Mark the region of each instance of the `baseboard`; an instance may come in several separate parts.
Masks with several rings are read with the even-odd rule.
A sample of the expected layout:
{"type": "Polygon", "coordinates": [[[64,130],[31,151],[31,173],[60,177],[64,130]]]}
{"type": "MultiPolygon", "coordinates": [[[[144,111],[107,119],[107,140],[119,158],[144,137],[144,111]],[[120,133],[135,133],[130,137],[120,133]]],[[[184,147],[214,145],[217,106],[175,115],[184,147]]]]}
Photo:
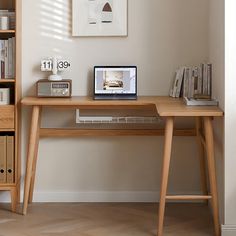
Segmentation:
{"type": "Polygon", "coordinates": [[[235,236],[236,234],[236,225],[222,225],[222,236],[235,236]]]}
{"type": "MultiPolygon", "coordinates": [[[[159,191],[109,191],[77,192],[64,192],[66,191],[61,192],[57,191],[51,192],[45,192],[35,191],[34,196],[34,202],[159,202],[159,191]]],[[[0,192],[0,202],[10,202],[10,196],[9,192],[0,192]]],[[[201,193],[198,192],[190,192],[186,194],[192,194],[196,195],[201,193]]],[[[21,193],[21,199],[23,199],[23,190],[21,193]]],[[[172,193],[175,194],[182,194],[180,193],[172,193]]],[[[179,202],[178,200],[173,202],[179,202]]],[[[185,202],[191,202],[190,200],[185,202]]]]}
{"type": "Polygon", "coordinates": [[[158,193],[156,192],[144,192],[122,191],[99,191],[97,192],[43,192],[35,192],[34,199],[35,202],[156,202],[158,198],[159,200],[158,193]]]}

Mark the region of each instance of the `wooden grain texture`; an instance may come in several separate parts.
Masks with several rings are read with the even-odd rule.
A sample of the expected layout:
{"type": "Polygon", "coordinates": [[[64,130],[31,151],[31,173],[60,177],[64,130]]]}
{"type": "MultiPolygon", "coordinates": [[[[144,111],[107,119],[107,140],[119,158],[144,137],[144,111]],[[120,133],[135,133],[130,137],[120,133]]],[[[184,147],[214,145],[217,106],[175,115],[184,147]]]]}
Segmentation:
{"type": "Polygon", "coordinates": [[[3,129],[13,129],[15,128],[15,124],[14,121],[15,123],[14,116],[15,118],[14,109],[15,109],[14,105],[8,105],[4,106],[0,106],[0,128],[3,129]]]}
{"type": "Polygon", "coordinates": [[[34,186],[35,182],[36,170],[38,154],[39,142],[40,134],[39,130],[40,132],[41,118],[41,107],[40,107],[38,120],[38,124],[36,134],[35,147],[33,163],[32,172],[31,180],[30,184],[29,201],[27,202],[31,203],[33,202],[33,198],[34,186]]]}
{"type": "Polygon", "coordinates": [[[164,217],[165,213],[166,198],[167,192],[168,181],[170,164],[172,148],[172,143],[174,124],[174,118],[172,117],[168,117],[166,121],[165,131],[165,135],[163,161],[161,184],[160,197],[159,213],[158,228],[158,236],[162,236],[163,234],[164,217]]]}
{"type": "Polygon", "coordinates": [[[20,104],[21,96],[21,66],[22,62],[21,45],[22,45],[21,41],[22,23],[21,25],[22,13],[22,0],[0,0],[0,9],[7,9],[12,10],[16,12],[16,30],[1,30],[0,35],[5,39],[15,36],[16,40],[16,53],[14,57],[16,61],[15,74],[15,78],[9,79],[1,79],[0,84],[9,85],[14,86],[14,105],[8,106],[0,106],[0,131],[9,132],[9,131],[14,132],[15,140],[15,151],[14,149],[15,157],[15,176],[13,184],[0,184],[0,190],[10,191],[11,195],[12,203],[12,210],[15,211],[17,203],[20,201],[20,189],[21,167],[21,155],[20,157],[21,149],[20,131],[21,123],[20,115],[21,113],[21,102],[20,104]]]}
{"type": "MultiPolygon", "coordinates": [[[[132,203],[53,203],[49,203],[39,204],[37,203],[29,206],[28,214],[24,217],[16,214],[12,214],[8,211],[9,207],[5,205],[0,205],[0,221],[1,235],[8,236],[87,236],[157,236],[156,228],[158,204],[132,203]]],[[[214,232],[211,215],[208,208],[205,204],[171,204],[166,205],[166,213],[164,235],[169,236],[213,236],[214,232]]]]}
{"type": "Polygon", "coordinates": [[[214,117],[219,116],[223,116],[223,111],[217,107],[213,106],[186,106],[181,98],[179,99],[167,97],[138,97],[138,99],[134,101],[125,100],[94,101],[92,97],[78,97],[55,99],[57,98],[44,98],[30,97],[26,97],[22,99],[22,104],[30,106],[34,105],[45,106],[49,106],[74,107],[86,109],[103,109],[116,109],[126,108],[135,109],[139,106],[146,106],[155,105],[159,115],[162,117],[178,116],[183,117],[206,116],[210,116],[214,117]]]}
{"type": "MultiPolygon", "coordinates": [[[[15,83],[15,79],[0,79],[0,84],[3,83],[1,84],[6,83],[15,83]]],[[[1,34],[1,33],[0,32],[0,34],[1,34]]]]}
{"type": "Polygon", "coordinates": [[[1,0],[0,3],[0,9],[15,9],[15,1],[19,1],[17,0],[1,0]]]}
{"type": "Polygon", "coordinates": [[[212,199],[212,196],[204,195],[175,195],[173,196],[166,196],[166,199],[169,200],[184,200],[182,201],[191,200],[205,200],[212,199]]]}
{"type": "Polygon", "coordinates": [[[17,197],[17,188],[13,187],[15,188],[12,188],[10,194],[11,192],[11,208],[12,212],[16,212],[18,200],[17,197]]]}
{"type": "Polygon", "coordinates": [[[200,174],[201,182],[202,192],[204,195],[208,195],[207,179],[207,175],[206,171],[207,171],[206,165],[205,152],[205,144],[202,133],[203,128],[202,125],[202,118],[198,117],[197,116],[195,121],[196,123],[196,136],[198,147],[198,152],[200,167],[200,174]]]}
{"type": "Polygon", "coordinates": [[[15,172],[16,170],[15,175],[16,179],[15,180],[17,184],[18,202],[20,202],[20,187],[21,180],[20,182],[21,176],[21,103],[20,103],[22,96],[22,77],[21,79],[22,71],[22,0],[13,0],[14,5],[15,3],[16,15],[16,31],[15,35],[16,39],[16,53],[15,58],[16,56],[15,75],[16,73],[15,82],[15,172]]]}
{"type": "MultiPolygon", "coordinates": [[[[30,191],[30,186],[33,182],[35,177],[32,171],[33,165],[36,169],[36,154],[38,147],[38,132],[40,131],[40,137],[49,137],[53,136],[58,137],[99,136],[144,135],[164,135],[162,130],[106,130],[95,130],[91,129],[87,130],[66,129],[39,129],[39,113],[40,107],[65,108],[99,109],[97,110],[104,109],[128,109],[141,110],[145,108],[154,106],[159,115],[166,118],[165,121],[165,139],[163,159],[162,177],[158,225],[158,236],[162,236],[163,235],[166,200],[207,200],[212,199],[214,211],[214,216],[215,228],[216,226],[216,214],[218,214],[217,204],[217,196],[214,188],[215,185],[213,176],[216,174],[210,172],[215,171],[212,161],[214,157],[214,152],[211,154],[213,146],[213,142],[212,127],[206,122],[215,116],[223,116],[223,112],[217,107],[189,107],[185,106],[182,100],[165,97],[139,97],[137,101],[95,101],[90,97],[75,97],[64,99],[60,99],[27,97],[22,100],[22,105],[33,106],[33,111],[30,135],[29,148],[27,163],[27,168],[25,182],[24,202],[23,209],[23,215],[27,212],[28,201],[31,201],[30,192],[33,194],[33,187],[30,191]],[[172,147],[172,140],[174,133],[174,118],[179,116],[182,117],[196,117],[199,119],[203,116],[204,122],[206,140],[205,145],[207,151],[211,189],[212,195],[190,196],[183,195],[181,196],[167,196],[166,197],[172,147]]],[[[196,130],[190,132],[185,130],[176,133],[182,136],[198,134],[199,142],[201,142],[202,136],[200,134],[200,127],[198,122],[196,130]]]]}
{"type": "MultiPolygon", "coordinates": [[[[65,129],[41,128],[40,131],[40,137],[43,138],[54,137],[59,138],[72,137],[95,136],[99,137],[104,136],[163,136],[164,134],[164,130],[152,130],[144,129],[146,130],[138,129],[122,129],[124,130],[116,129],[115,130],[109,129],[104,130],[98,129],[65,129]]],[[[195,130],[191,129],[182,129],[180,130],[174,130],[174,136],[195,136],[196,134],[195,130]]]]}
{"type": "Polygon", "coordinates": [[[40,108],[39,106],[34,106],[32,112],[32,117],[30,133],[28,148],[28,152],[26,170],[25,182],[24,195],[23,214],[25,215],[27,211],[27,209],[29,198],[31,181],[32,175],[32,171],[35,155],[37,143],[38,131],[39,122],[40,108]]]}
{"type": "Polygon", "coordinates": [[[208,165],[208,169],[209,177],[210,187],[212,198],[212,204],[213,216],[215,231],[215,236],[220,236],[220,227],[219,216],[218,197],[217,187],[216,172],[214,154],[214,145],[213,128],[212,121],[211,117],[204,117],[204,128],[205,132],[206,148],[207,157],[208,165]]]}
{"type": "Polygon", "coordinates": [[[8,33],[14,34],[15,32],[15,30],[0,30],[0,34],[10,34],[8,33]]]}

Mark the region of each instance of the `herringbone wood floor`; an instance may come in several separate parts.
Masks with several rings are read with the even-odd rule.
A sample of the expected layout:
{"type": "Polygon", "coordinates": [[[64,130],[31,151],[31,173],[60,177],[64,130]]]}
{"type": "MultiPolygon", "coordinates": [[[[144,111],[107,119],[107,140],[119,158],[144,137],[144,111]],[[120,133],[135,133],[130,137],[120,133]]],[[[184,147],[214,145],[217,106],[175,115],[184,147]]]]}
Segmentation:
{"type": "MultiPolygon", "coordinates": [[[[0,205],[0,236],[152,236],[156,235],[157,216],[158,208],[157,204],[119,203],[100,204],[96,203],[59,203],[51,204],[34,204],[29,207],[28,214],[25,216],[9,213],[9,206],[5,205],[0,205]]],[[[168,204],[166,213],[165,224],[165,236],[208,236],[213,235],[212,222],[208,207],[203,204],[168,204]]]]}

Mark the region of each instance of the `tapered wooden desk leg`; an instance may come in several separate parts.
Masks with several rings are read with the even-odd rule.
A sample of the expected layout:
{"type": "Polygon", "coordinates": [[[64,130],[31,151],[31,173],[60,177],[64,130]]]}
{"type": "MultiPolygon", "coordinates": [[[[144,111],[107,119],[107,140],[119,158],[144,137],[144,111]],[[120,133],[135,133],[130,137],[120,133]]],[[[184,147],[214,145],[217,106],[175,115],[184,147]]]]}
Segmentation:
{"type": "Polygon", "coordinates": [[[158,229],[158,236],[162,236],[163,235],[163,231],[164,217],[165,211],[166,197],[168,181],[169,171],[171,155],[172,145],[173,134],[174,122],[174,118],[172,117],[167,117],[165,128],[165,136],[164,141],[165,139],[163,159],[162,178],[161,188],[160,197],[159,210],[158,229]]]}
{"type": "Polygon", "coordinates": [[[216,236],[220,236],[220,230],[219,215],[218,198],[217,187],[216,172],[214,154],[214,143],[213,130],[211,117],[204,117],[204,127],[205,131],[206,147],[208,166],[209,177],[210,187],[212,198],[213,218],[214,222],[215,234],[216,236]]]}
{"type": "Polygon", "coordinates": [[[35,152],[36,151],[35,148],[37,143],[38,129],[39,125],[39,121],[40,107],[38,106],[33,106],[32,115],[31,125],[29,137],[29,141],[28,154],[26,168],[25,184],[24,189],[24,195],[23,212],[24,216],[27,212],[27,208],[28,206],[30,187],[32,174],[33,160],[34,162],[35,152]]]}
{"type": "MultiPolygon", "coordinates": [[[[201,140],[202,123],[202,119],[200,117],[196,117],[196,129],[197,141],[199,153],[200,168],[201,178],[201,183],[203,195],[208,195],[207,180],[206,163],[205,154],[205,150],[201,140]]],[[[207,202],[209,200],[203,200],[207,202]]]]}
{"type": "Polygon", "coordinates": [[[17,188],[12,188],[11,191],[11,208],[12,212],[16,212],[18,199],[17,198],[17,188]]]}
{"type": "Polygon", "coordinates": [[[33,162],[32,173],[31,181],[30,186],[29,200],[28,203],[32,203],[33,201],[33,196],[35,180],[36,170],[38,154],[39,142],[39,132],[41,120],[41,108],[40,108],[38,121],[38,125],[36,135],[37,133],[36,139],[35,150],[34,154],[35,154],[33,162]]]}

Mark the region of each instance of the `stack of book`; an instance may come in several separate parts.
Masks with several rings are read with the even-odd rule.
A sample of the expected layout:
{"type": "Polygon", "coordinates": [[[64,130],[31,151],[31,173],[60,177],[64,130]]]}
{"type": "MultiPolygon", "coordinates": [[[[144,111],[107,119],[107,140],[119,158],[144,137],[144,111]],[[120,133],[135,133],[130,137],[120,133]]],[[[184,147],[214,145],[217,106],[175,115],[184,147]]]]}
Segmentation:
{"type": "Polygon", "coordinates": [[[5,16],[7,16],[9,19],[9,28],[10,30],[14,30],[16,25],[16,16],[14,11],[4,10],[0,10],[0,17],[5,16]]]}
{"type": "Polygon", "coordinates": [[[0,78],[3,79],[13,79],[15,76],[15,59],[14,61],[15,55],[16,46],[15,43],[15,37],[4,40],[0,40],[0,78]]]}
{"type": "Polygon", "coordinates": [[[200,66],[188,67],[182,67],[177,70],[170,91],[170,96],[176,98],[183,96],[185,98],[184,100],[187,105],[217,105],[218,103],[215,99],[211,99],[212,91],[212,64],[206,63],[208,64],[201,64],[200,66]]]}

